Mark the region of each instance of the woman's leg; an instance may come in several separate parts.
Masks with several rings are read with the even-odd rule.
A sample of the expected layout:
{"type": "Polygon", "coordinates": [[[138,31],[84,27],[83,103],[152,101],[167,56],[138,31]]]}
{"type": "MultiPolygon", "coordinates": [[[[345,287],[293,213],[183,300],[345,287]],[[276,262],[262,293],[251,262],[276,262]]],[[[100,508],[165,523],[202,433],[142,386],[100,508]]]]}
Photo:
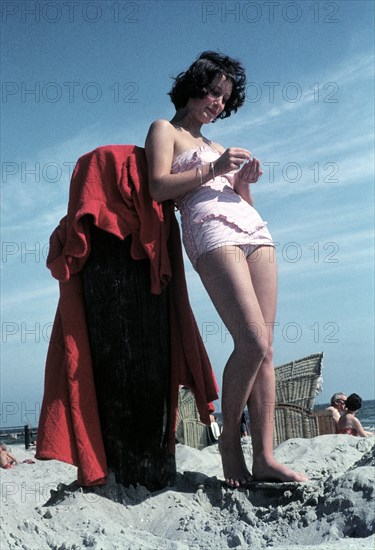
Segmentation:
{"type": "Polygon", "coordinates": [[[263,328],[268,344],[268,350],[257,373],[248,401],[248,407],[253,450],[253,475],[256,480],[304,481],[306,477],[291,470],[275,461],[273,451],[274,411],[275,401],[275,381],[272,344],[273,340],[273,330],[276,312],[277,292],[277,266],[273,248],[267,247],[260,247],[247,260],[253,286],[263,317],[263,328]]]}
{"type": "Polygon", "coordinates": [[[236,487],[250,479],[243,455],[240,438],[240,421],[243,410],[248,400],[259,369],[266,355],[269,343],[267,334],[261,329],[264,325],[262,312],[253,286],[249,269],[245,256],[239,247],[227,245],[202,255],[198,261],[197,270],[221,318],[232,335],[234,342],[234,349],[226,365],[223,376],[222,397],[223,430],[220,439],[220,445],[225,481],[231,486],[236,487]]]}
{"type": "Polygon", "coordinates": [[[227,245],[203,255],[198,260],[197,270],[220,316],[234,339],[234,349],[226,365],[223,376],[222,397],[223,431],[219,441],[225,479],[229,486],[237,487],[248,479],[249,475],[243,456],[240,440],[240,421],[244,406],[248,402],[254,450],[254,462],[255,476],[260,479],[266,478],[301,480],[305,478],[277,464],[273,459],[272,439],[273,433],[273,418],[262,413],[266,402],[272,415],[275,392],[272,358],[272,328],[275,317],[276,304],[277,270],[273,257],[268,254],[259,254],[260,250],[247,261],[239,247],[227,245]],[[262,460],[266,461],[263,468],[262,460]]]}

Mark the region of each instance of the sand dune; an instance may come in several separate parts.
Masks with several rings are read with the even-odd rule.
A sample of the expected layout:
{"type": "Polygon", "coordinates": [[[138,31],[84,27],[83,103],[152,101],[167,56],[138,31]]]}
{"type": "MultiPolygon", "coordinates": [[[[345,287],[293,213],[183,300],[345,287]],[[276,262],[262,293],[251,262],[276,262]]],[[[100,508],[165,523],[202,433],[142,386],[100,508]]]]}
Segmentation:
{"type": "MultiPolygon", "coordinates": [[[[178,473],[175,486],[153,494],[141,486],[126,488],[116,484],[111,475],[105,486],[87,490],[76,486],[76,468],[56,461],[37,461],[33,464],[21,464],[12,469],[1,471],[1,549],[44,550],[75,550],[86,548],[109,550],[167,549],[172,550],[194,549],[257,548],[271,547],[280,550],[298,548],[328,550],[348,548],[353,550],[374,548],[375,538],[374,480],[375,476],[375,438],[365,439],[342,435],[330,435],[310,439],[289,439],[275,450],[279,460],[308,475],[311,480],[303,484],[254,484],[245,489],[231,490],[222,485],[220,458],[216,445],[200,451],[178,444],[176,451],[178,473]]],[[[33,457],[33,453],[15,445],[10,450],[21,460],[33,457]]],[[[245,455],[251,465],[251,442],[247,437],[243,444],[245,455]]]]}

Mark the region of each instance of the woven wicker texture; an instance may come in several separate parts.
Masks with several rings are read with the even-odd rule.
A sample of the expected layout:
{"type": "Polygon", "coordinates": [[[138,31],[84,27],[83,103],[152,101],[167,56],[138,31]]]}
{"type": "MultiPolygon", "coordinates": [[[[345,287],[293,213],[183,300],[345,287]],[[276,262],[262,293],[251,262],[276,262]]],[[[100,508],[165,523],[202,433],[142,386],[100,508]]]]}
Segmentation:
{"type": "Polygon", "coordinates": [[[311,438],[319,435],[319,427],[318,418],[307,410],[294,405],[278,404],[275,408],[274,442],[275,447],[287,439],[300,437],[301,438],[311,438]]]}
{"type": "Polygon", "coordinates": [[[276,403],[284,403],[297,405],[310,411],[313,411],[317,389],[320,385],[322,368],[323,353],[317,353],[280,366],[275,368],[276,390],[276,403]]]}
{"type": "Polygon", "coordinates": [[[195,448],[200,450],[206,447],[210,444],[207,431],[207,426],[204,424],[195,420],[183,420],[183,429],[185,445],[195,448]]]}
{"type": "Polygon", "coordinates": [[[336,424],[331,411],[323,410],[319,411],[315,411],[313,415],[317,417],[319,429],[319,435],[332,434],[336,433],[336,424]]]}
{"type": "Polygon", "coordinates": [[[193,393],[188,388],[181,388],[179,392],[178,401],[178,414],[176,436],[178,442],[194,448],[201,449],[211,444],[208,431],[208,426],[201,422],[193,393]]]}

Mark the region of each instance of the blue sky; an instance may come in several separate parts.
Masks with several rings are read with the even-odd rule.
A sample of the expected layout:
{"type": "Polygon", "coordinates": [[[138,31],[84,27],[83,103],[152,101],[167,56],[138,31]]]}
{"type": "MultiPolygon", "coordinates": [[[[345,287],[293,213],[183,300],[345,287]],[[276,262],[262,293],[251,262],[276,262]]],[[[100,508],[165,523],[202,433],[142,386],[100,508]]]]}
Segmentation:
{"type": "MultiPolygon", "coordinates": [[[[111,2],[2,2],[1,221],[2,346],[1,369],[2,400],[1,423],[11,425],[36,422],[42,398],[45,357],[58,298],[58,285],[45,266],[50,234],[66,212],[70,174],[78,157],[101,144],[132,143],[142,146],[150,122],[157,118],[172,118],[174,109],[167,95],[171,85],[171,77],[187,67],[203,49],[214,49],[239,58],[247,68],[249,82],[245,106],[233,117],[205,128],[207,136],[227,146],[248,147],[263,163],[264,176],[253,188],[255,205],[268,224],[276,243],[279,270],[279,301],[274,343],[276,365],[319,351],[324,351],[324,389],[317,402],[326,402],[334,391],[356,392],[366,399],[374,399],[373,287],[374,217],[373,201],[374,63],[373,1],[281,1],[270,2],[187,2],[183,1],[111,2]]],[[[191,303],[219,382],[233,344],[186,258],[186,271],[191,303]]]]}

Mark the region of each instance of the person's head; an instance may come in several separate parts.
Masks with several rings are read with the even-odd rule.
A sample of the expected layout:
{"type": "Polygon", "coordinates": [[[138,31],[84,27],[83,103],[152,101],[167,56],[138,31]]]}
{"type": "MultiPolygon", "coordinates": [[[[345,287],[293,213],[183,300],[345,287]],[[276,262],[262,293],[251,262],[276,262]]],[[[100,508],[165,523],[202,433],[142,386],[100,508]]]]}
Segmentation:
{"type": "Polygon", "coordinates": [[[349,395],[346,401],[346,409],[351,412],[354,412],[360,409],[362,405],[362,399],[358,394],[354,393],[350,395],[349,395]]]}
{"type": "Polygon", "coordinates": [[[177,111],[186,106],[189,100],[195,98],[202,98],[210,94],[216,94],[215,85],[219,81],[232,84],[227,89],[227,97],[222,112],[216,117],[222,119],[230,116],[232,112],[236,112],[244,103],[245,97],[246,77],[244,68],[240,62],[226,55],[210,51],[204,51],[188,69],[177,76],[169,94],[174,105],[177,111]]]}
{"type": "Polygon", "coordinates": [[[339,392],[334,394],[331,398],[331,405],[337,409],[339,411],[343,411],[345,408],[345,406],[347,398],[345,394],[341,392],[339,392]]]}

